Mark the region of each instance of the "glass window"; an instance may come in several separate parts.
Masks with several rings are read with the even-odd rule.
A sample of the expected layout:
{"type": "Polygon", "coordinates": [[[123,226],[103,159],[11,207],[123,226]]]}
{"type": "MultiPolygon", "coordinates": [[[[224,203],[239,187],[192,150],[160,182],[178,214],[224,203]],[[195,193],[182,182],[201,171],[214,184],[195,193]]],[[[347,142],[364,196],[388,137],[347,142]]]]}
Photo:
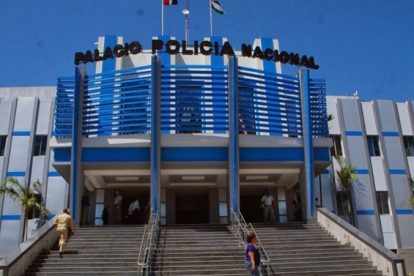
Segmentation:
{"type": "Polygon", "coordinates": [[[380,149],[378,136],[367,136],[368,149],[370,156],[381,156],[381,152],[380,149]]]}
{"type": "Polygon", "coordinates": [[[336,194],[337,199],[338,215],[341,216],[349,216],[350,212],[349,207],[349,193],[342,191],[338,191],[336,194]]]}
{"type": "Polygon", "coordinates": [[[239,88],[239,96],[241,100],[239,103],[239,133],[243,134],[256,135],[256,119],[255,121],[256,114],[256,110],[254,100],[255,90],[251,87],[241,85],[239,88]]]}
{"type": "Polygon", "coordinates": [[[343,156],[342,148],[341,137],[340,135],[331,135],[333,142],[333,147],[331,147],[331,156],[343,156]]]}
{"type": "Polygon", "coordinates": [[[386,191],[377,191],[376,194],[376,198],[378,211],[380,215],[385,214],[390,214],[388,200],[388,192],[386,191]]]}
{"type": "Polygon", "coordinates": [[[404,136],[403,139],[405,150],[407,156],[414,156],[414,136],[404,136]]]}
{"type": "Polygon", "coordinates": [[[47,142],[47,135],[37,135],[36,137],[35,135],[35,140],[33,156],[42,156],[46,154],[47,142]]]}
{"type": "Polygon", "coordinates": [[[201,106],[201,85],[185,84],[177,84],[176,99],[177,126],[178,133],[202,133],[202,115],[203,117],[201,106]]]}
{"type": "Polygon", "coordinates": [[[1,135],[0,138],[0,156],[4,156],[5,152],[6,142],[7,136],[3,135],[1,135]]]}

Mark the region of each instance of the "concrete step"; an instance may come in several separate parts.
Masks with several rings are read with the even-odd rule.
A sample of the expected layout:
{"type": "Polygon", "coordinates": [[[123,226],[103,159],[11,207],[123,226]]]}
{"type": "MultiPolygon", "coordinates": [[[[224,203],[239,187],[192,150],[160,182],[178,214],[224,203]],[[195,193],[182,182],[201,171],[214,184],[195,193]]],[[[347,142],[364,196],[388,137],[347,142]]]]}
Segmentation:
{"type": "MultiPolygon", "coordinates": [[[[88,248],[80,250],[76,250],[67,248],[66,247],[65,254],[73,256],[82,255],[112,255],[116,254],[118,255],[129,254],[133,255],[139,252],[139,248],[135,248],[131,249],[127,248],[115,248],[109,251],[97,251],[96,249],[92,249],[88,248]]],[[[50,254],[58,254],[58,252],[57,248],[54,248],[54,249],[44,252],[41,253],[40,256],[50,254]]]]}
{"type": "MultiPolygon", "coordinates": [[[[101,260],[118,258],[125,259],[131,258],[137,259],[139,252],[137,251],[132,253],[134,254],[122,252],[96,253],[92,252],[90,253],[86,253],[84,252],[80,254],[71,254],[66,252],[64,255],[64,259],[71,260],[77,262],[81,260],[85,260],[86,261],[90,259],[92,260],[96,259],[101,260]]],[[[51,260],[60,260],[60,258],[58,252],[59,251],[55,251],[55,252],[47,254],[42,254],[37,257],[39,258],[37,259],[46,261],[51,260]]]]}
{"type": "Polygon", "coordinates": [[[221,252],[207,251],[201,250],[188,252],[190,251],[175,251],[171,250],[167,251],[162,251],[160,250],[155,253],[157,257],[175,257],[180,258],[193,257],[197,257],[202,256],[200,257],[216,256],[220,257],[233,256],[239,256],[244,254],[242,250],[236,250],[221,252]]]}
{"type": "Polygon", "coordinates": [[[270,258],[273,271],[277,275],[362,275],[381,275],[365,258],[348,245],[342,245],[326,232],[317,224],[308,224],[300,225],[296,225],[284,226],[254,225],[260,239],[270,258]]]}
{"type": "Polygon", "coordinates": [[[368,275],[381,275],[373,268],[368,268],[364,269],[358,268],[352,268],[346,267],[348,268],[340,268],[342,269],[337,268],[331,269],[332,268],[318,269],[301,269],[299,273],[298,271],[300,270],[292,271],[280,271],[282,270],[275,271],[274,269],[274,275],[284,275],[288,276],[289,275],[293,276],[302,275],[310,276],[329,275],[368,275]]]}
{"type": "Polygon", "coordinates": [[[36,262],[32,265],[36,266],[40,265],[59,264],[70,264],[74,262],[78,264],[91,263],[114,263],[125,262],[132,263],[130,262],[136,263],[137,261],[137,257],[127,257],[129,256],[121,257],[116,256],[104,258],[72,258],[68,255],[64,255],[62,259],[58,256],[55,257],[57,258],[53,258],[37,259],[36,262]]]}
{"type": "Polygon", "coordinates": [[[306,259],[301,261],[295,260],[284,260],[282,261],[278,259],[276,260],[272,260],[271,263],[277,266],[277,268],[283,269],[285,268],[294,266],[295,268],[298,267],[312,267],[316,266],[320,267],[322,262],[324,267],[333,266],[345,266],[350,265],[351,267],[360,266],[369,266],[369,265],[365,259],[361,259],[341,260],[342,261],[326,259],[322,261],[306,259]]]}
{"type": "MultiPolygon", "coordinates": [[[[323,254],[325,255],[313,256],[300,256],[290,255],[288,256],[282,255],[277,258],[271,258],[272,262],[273,263],[282,265],[286,263],[295,263],[312,262],[316,262],[320,263],[326,261],[331,262],[333,261],[338,262],[349,261],[353,261],[357,262],[362,260],[366,263],[366,258],[363,258],[354,254],[349,255],[347,256],[342,254],[338,254],[335,256],[331,256],[327,254],[323,254]]],[[[270,256],[273,257],[275,256],[270,256]]]]}
{"type": "Polygon", "coordinates": [[[27,271],[28,273],[35,272],[55,272],[58,276],[61,273],[69,270],[78,273],[101,272],[113,271],[115,272],[114,276],[118,272],[131,272],[135,271],[136,274],[138,270],[138,267],[135,263],[135,265],[107,267],[85,266],[80,266],[77,264],[73,264],[72,266],[68,267],[63,267],[59,265],[57,266],[51,266],[35,268],[31,268],[27,271]]]}
{"type": "Polygon", "coordinates": [[[198,247],[186,247],[172,248],[168,247],[164,248],[159,248],[158,251],[159,253],[162,249],[163,252],[173,253],[178,253],[183,252],[187,254],[193,254],[199,252],[203,252],[207,251],[212,252],[217,252],[221,250],[225,251],[242,252],[245,250],[234,246],[220,246],[214,245],[212,246],[206,246],[202,248],[198,247]]]}
{"type": "Polygon", "coordinates": [[[229,275],[227,274],[234,275],[248,275],[247,269],[243,267],[239,268],[240,269],[234,268],[236,269],[230,268],[219,268],[212,266],[208,268],[201,267],[203,268],[196,267],[198,268],[191,267],[193,268],[183,269],[172,270],[165,268],[164,268],[160,270],[155,269],[154,272],[157,275],[220,275],[224,274],[229,275]]]}
{"type": "Polygon", "coordinates": [[[129,276],[137,276],[137,271],[132,270],[130,271],[122,271],[112,270],[93,272],[94,271],[86,272],[80,272],[74,271],[70,270],[72,271],[61,271],[57,272],[53,271],[45,272],[46,271],[40,272],[28,272],[24,275],[27,276],[46,276],[67,275],[74,275],[90,276],[105,275],[109,275],[116,276],[114,275],[129,276]]]}
{"type": "MultiPolygon", "coordinates": [[[[111,266],[109,267],[136,267],[137,265],[137,260],[135,259],[136,260],[127,261],[121,260],[123,261],[109,261],[105,262],[101,261],[95,262],[88,261],[84,262],[76,262],[76,266],[79,267],[97,267],[99,268],[111,266]]],[[[61,268],[65,267],[67,268],[71,268],[75,265],[74,264],[73,262],[64,261],[65,257],[64,255],[60,262],[37,263],[32,264],[32,269],[41,268],[49,268],[47,269],[61,268]]]]}
{"type": "Polygon", "coordinates": [[[238,256],[224,256],[216,257],[218,256],[214,256],[186,257],[183,258],[179,257],[162,257],[158,256],[154,259],[156,259],[155,263],[163,263],[161,262],[171,263],[173,262],[179,264],[195,264],[200,262],[203,263],[213,263],[217,262],[219,263],[224,262],[231,263],[235,262],[236,263],[240,262],[244,264],[244,258],[243,254],[238,256]]]}

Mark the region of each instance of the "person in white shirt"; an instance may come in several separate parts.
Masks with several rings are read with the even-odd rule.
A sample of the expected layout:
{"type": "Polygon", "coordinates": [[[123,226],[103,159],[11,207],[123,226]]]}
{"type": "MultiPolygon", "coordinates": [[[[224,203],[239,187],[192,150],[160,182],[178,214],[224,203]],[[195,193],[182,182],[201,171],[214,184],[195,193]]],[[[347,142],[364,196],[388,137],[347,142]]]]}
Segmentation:
{"type": "Polygon", "coordinates": [[[130,203],[128,210],[128,215],[129,223],[133,224],[137,224],[139,219],[140,206],[138,198],[136,200],[130,203]]]}
{"type": "Polygon", "coordinates": [[[269,189],[266,189],[265,194],[262,196],[261,201],[261,205],[263,209],[263,218],[264,222],[268,222],[273,223],[275,222],[274,204],[274,198],[269,189]]]}
{"type": "Polygon", "coordinates": [[[122,202],[123,198],[119,191],[117,190],[115,190],[114,207],[114,224],[121,224],[122,222],[122,202]]]}

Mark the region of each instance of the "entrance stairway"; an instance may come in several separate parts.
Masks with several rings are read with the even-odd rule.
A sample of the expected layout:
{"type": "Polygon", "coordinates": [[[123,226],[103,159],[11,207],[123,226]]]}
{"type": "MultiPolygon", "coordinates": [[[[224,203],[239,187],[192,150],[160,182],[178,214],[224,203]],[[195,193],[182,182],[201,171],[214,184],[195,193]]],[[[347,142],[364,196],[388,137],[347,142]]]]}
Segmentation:
{"type": "Polygon", "coordinates": [[[59,257],[57,245],[51,250],[48,250],[41,253],[27,270],[25,275],[127,275],[137,275],[137,261],[140,244],[144,228],[143,226],[114,226],[94,227],[86,227],[78,228],[75,234],[70,239],[62,259],[59,257]]]}
{"type": "Polygon", "coordinates": [[[382,274],[375,269],[365,258],[349,246],[340,245],[335,239],[326,232],[316,223],[307,224],[295,223],[268,225],[260,224],[255,224],[254,227],[259,237],[271,260],[271,264],[274,275],[337,275],[360,276],[377,276],[382,274]]]}
{"type": "Polygon", "coordinates": [[[239,245],[239,241],[229,229],[229,227],[224,225],[177,225],[162,227],[161,232],[160,244],[156,253],[153,269],[155,275],[248,275],[247,271],[244,264],[244,248],[239,245]]]}

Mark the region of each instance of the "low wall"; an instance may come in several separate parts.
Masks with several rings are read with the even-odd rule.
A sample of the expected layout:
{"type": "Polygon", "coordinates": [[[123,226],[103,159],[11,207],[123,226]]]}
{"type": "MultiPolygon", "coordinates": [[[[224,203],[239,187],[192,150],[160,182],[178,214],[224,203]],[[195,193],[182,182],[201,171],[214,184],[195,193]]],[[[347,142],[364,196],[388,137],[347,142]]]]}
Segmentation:
{"type": "Polygon", "coordinates": [[[317,212],[317,222],[332,235],[342,244],[349,244],[365,257],[380,271],[385,275],[392,276],[405,276],[404,259],[398,256],[386,248],[384,246],[336,215],[323,208],[319,208],[317,212]]]}
{"type": "Polygon", "coordinates": [[[414,248],[410,248],[412,249],[401,249],[397,250],[398,255],[404,258],[406,267],[407,273],[413,273],[414,275],[414,248]]]}
{"type": "Polygon", "coordinates": [[[54,218],[44,224],[33,236],[33,237],[20,244],[18,249],[7,256],[2,257],[0,260],[0,276],[12,276],[23,275],[26,270],[32,263],[42,250],[51,248],[56,242],[58,237],[57,233],[54,230],[53,223],[56,219],[54,218]]]}

